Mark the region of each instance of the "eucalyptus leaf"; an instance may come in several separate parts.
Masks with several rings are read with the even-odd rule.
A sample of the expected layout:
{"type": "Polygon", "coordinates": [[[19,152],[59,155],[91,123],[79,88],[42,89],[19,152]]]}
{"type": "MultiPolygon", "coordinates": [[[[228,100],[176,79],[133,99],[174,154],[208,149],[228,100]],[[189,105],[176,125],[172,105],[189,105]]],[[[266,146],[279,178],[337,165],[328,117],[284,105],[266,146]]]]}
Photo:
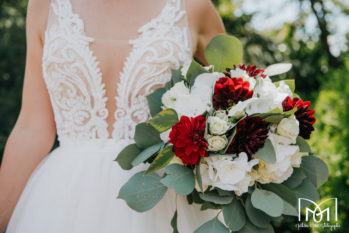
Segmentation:
{"type": "Polygon", "coordinates": [[[134,139],[138,147],[142,149],[145,149],[149,147],[162,142],[161,138],[160,137],[160,133],[154,128],[149,124],[145,123],[141,123],[136,126],[135,135],[134,139]]]}
{"type": "Polygon", "coordinates": [[[255,156],[269,163],[274,163],[276,160],[276,153],[273,145],[269,138],[265,142],[264,146],[258,150],[255,154],[255,156]]]}
{"type": "Polygon", "coordinates": [[[196,233],[230,233],[229,229],[226,228],[223,223],[222,223],[216,218],[213,219],[205,223],[193,232],[196,233]]]}
{"type": "Polygon", "coordinates": [[[149,122],[150,126],[151,125],[157,130],[161,133],[166,131],[176,124],[179,120],[178,121],[178,116],[175,110],[171,109],[165,109],[153,117],[149,122]]]}
{"type": "Polygon", "coordinates": [[[136,158],[134,158],[131,164],[133,165],[131,166],[136,166],[144,162],[148,159],[155,154],[163,147],[164,143],[161,143],[154,145],[144,150],[140,153],[138,155],[136,158]]]}
{"type": "Polygon", "coordinates": [[[304,173],[301,168],[294,168],[293,171],[292,175],[284,182],[282,183],[286,186],[291,189],[293,189],[300,185],[306,177],[304,173]]]}
{"type": "Polygon", "coordinates": [[[167,146],[161,151],[160,152],[155,159],[150,165],[147,170],[146,173],[147,174],[154,172],[168,165],[175,155],[173,151],[172,150],[172,146],[167,146]]]}
{"type": "Polygon", "coordinates": [[[224,34],[219,34],[212,39],[207,46],[205,50],[205,57],[209,64],[214,65],[215,71],[219,72],[223,72],[227,68],[232,68],[236,65],[240,64],[242,60],[243,53],[243,49],[240,40],[233,36],[229,36],[224,34]]]}
{"type": "MultiPolygon", "coordinates": [[[[319,193],[318,192],[316,188],[310,180],[306,178],[306,179],[303,180],[302,184],[295,188],[295,191],[299,202],[300,197],[301,198],[303,198],[311,200],[315,202],[316,201],[320,199],[319,193]]],[[[301,209],[305,208],[305,207],[310,205],[311,203],[303,201],[302,203],[301,201],[301,209]]]]}
{"type": "Polygon", "coordinates": [[[228,204],[232,202],[233,198],[232,196],[221,196],[215,191],[207,191],[209,192],[199,193],[200,198],[205,201],[211,202],[217,204],[223,205],[228,204]]]}
{"type": "Polygon", "coordinates": [[[319,187],[325,183],[328,179],[328,168],[326,164],[319,158],[315,156],[311,155],[307,156],[304,156],[302,159],[301,168],[304,173],[308,178],[314,185],[315,187],[319,187]]]}
{"type": "Polygon", "coordinates": [[[245,226],[237,233],[274,233],[274,229],[273,228],[270,224],[266,227],[265,228],[261,228],[254,226],[251,222],[247,221],[245,226]]]}
{"type": "Polygon", "coordinates": [[[171,164],[165,168],[165,172],[166,176],[162,179],[161,178],[161,183],[162,183],[169,188],[174,188],[175,192],[181,195],[187,195],[191,193],[194,189],[195,185],[195,181],[194,176],[192,169],[189,168],[178,164],[171,164]]]}
{"type": "Polygon", "coordinates": [[[245,212],[243,207],[241,203],[237,199],[233,199],[233,201],[228,205],[224,205],[222,210],[223,212],[224,222],[229,226],[230,230],[234,231],[238,231],[239,230],[245,225],[246,221],[245,212]]]}
{"type": "Polygon", "coordinates": [[[200,64],[194,60],[192,60],[192,62],[189,67],[186,77],[186,79],[190,87],[194,86],[195,80],[200,74],[207,73],[207,71],[203,68],[202,68],[200,64]]]}
{"type": "Polygon", "coordinates": [[[289,203],[293,206],[296,206],[297,204],[297,198],[295,192],[284,185],[282,184],[271,183],[263,185],[262,184],[262,188],[266,190],[270,191],[276,194],[280,197],[285,201],[289,203]]]}
{"type": "Polygon", "coordinates": [[[133,168],[133,167],[132,163],[133,159],[137,157],[141,151],[137,146],[136,144],[131,144],[127,146],[120,152],[115,160],[119,164],[121,168],[125,170],[129,170],[133,168]]]}
{"type": "Polygon", "coordinates": [[[284,201],[284,205],[283,212],[284,215],[294,216],[298,216],[298,212],[296,208],[290,204],[288,202],[284,201]]]}
{"type": "Polygon", "coordinates": [[[147,96],[147,99],[151,115],[151,116],[155,116],[157,114],[162,111],[162,107],[161,109],[162,103],[162,96],[166,91],[166,89],[164,88],[160,88],[154,91],[154,92],[147,96]]]}
{"type": "Polygon", "coordinates": [[[283,210],[283,201],[279,196],[272,192],[265,190],[257,189],[252,193],[251,197],[251,201],[254,207],[261,210],[267,214],[273,217],[277,217],[281,215],[283,210]]]}
{"type": "Polygon", "coordinates": [[[251,200],[251,196],[248,196],[245,203],[245,210],[247,215],[249,219],[254,225],[258,227],[263,228],[267,227],[270,223],[271,219],[271,217],[262,211],[254,207],[253,206],[251,200]]]}
{"type": "Polygon", "coordinates": [[[163,185],[160,181],[161,177],[155,173],[144,175],[144,170],[134,175],[130,178],[126,184],[124,184],[120,190],[118,198],[125,200],[128,206],[136,211],[140,212],[144,212],[152,208],[161,200],[165,193],[167,189],[167,187],[163,185]]]}
{"type": "Polygon", "coordinates": [[[311,148],[305,139],[304,139],[300,136],[298,136],[297,139],[296,143],[299,147],[301,152],[306,152],[311,153],[311,148]]]}

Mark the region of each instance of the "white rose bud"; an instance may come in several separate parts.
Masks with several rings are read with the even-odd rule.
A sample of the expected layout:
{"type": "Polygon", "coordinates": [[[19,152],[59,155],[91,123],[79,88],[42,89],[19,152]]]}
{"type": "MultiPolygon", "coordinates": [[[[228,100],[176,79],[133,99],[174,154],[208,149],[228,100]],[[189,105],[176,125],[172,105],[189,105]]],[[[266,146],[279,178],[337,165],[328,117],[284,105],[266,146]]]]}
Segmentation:
{"type": "Polygon", "coordinates": [[[292,140],[292,143],[296,143],[296,139],[299,134],[299,122],[295,117],[294,115],[287,118],[282,119],[277,128],[277,133],[282,136],[283,136],[292,140]]]}
{"type": "Polygon", "coordinates": [[[227,115],[225,110],[219,110],[215,112],[214,115],[214,116],[219,118],[225,121],[228,121],[228,115],[227,115]]]}
{"type": "Polygon", "coordinates": [[[209,127],[209,131],[210,129],[211,134],[217,135],[221,135],[225,133],[229,128],[228,123],[227,121],[221,119],[221,118],[214,116],[210,116],[208,119],[209,127]]]}
{"type": "Polygon", "coordinates": [[[207,139],[208,143],[208,150],[211,151],[215,151],[213,152],[219,151],[223,149],[224,149],[228,142],[226,136],[213,136],[209,135],[207,139]]]}

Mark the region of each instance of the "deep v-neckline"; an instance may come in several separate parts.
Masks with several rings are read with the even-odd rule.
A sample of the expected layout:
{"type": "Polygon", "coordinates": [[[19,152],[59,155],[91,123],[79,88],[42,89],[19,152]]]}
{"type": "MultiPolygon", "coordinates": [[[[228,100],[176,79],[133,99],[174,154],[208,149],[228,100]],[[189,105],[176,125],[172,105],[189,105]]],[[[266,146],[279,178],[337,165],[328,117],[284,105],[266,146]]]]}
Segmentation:
{"type": "MultiPolygon", "coordinates": [[[[87,35],[85,26],[85,22],[79,13],[75,11],[71,0],[67,0],[72,13],[81,23],[82,27],[81,35],[87,39],[88,43],[87,47],[92,60],[96,69],[97,74],[97,78],[101,84],[103,95],[104,102],[107,113],[106,118],[110,117],[110,113],[106,106],[106,102],[108,101],[108,97],[106,92],[105,83],[103,79],[104,75],[101,69],[101,64],[99,58],[95,55],[95,51],[91,47],[91,43],[95,42],[96,38],[92,36],[87,35]]],[[[144,33],[142,29],[147,27],[152,24],[152,22],[156,20],[161,17],[161,16],[169,5],[170,0],[166,0],[164,5],[158,14],[154,16],[147,22],[141,25],[136,31],[138,35],[135,38],[127,40],[127,44],[132,47],[127,54],[122,64],[122,69],[118,73],[119,77],[119,81],[115,85],[116,90],[120,89],[118,87],[124,78],[124,76],[129,68],[131,63],[128,61],[132,60],[132,56],[134,56],[136,47],[134,42],[142,38],[143,34],[144,33]]],[[[109,127],[111,127],[111,131],[108,130],[108,138],[114,139],[115,129],[115,122],[116,120],[114,116],[113,122],[114,121],[113,125],[109,127]]],[[[121,94],[117,90],[115,97],[117,106],[117,100],[120,95],[121,94]]]]}

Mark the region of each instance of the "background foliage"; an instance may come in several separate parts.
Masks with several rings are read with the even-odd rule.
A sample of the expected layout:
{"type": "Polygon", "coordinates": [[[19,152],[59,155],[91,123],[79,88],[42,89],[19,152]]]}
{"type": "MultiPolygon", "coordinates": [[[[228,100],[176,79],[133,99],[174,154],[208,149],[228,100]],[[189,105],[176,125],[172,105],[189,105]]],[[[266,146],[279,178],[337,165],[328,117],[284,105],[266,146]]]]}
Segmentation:
{"type": "MultiPolygon", "coordinates": [[[[287,3],[295,3],[299,5],[297,16],[294,20],[283,23],[282,27],[265,30],[256,30],[252,23],[260,11],[249,12],[242,10],[243,0],[213,0],[225,24],[227,31],[241,39],[244,45],[245,54],[244,59],[245,63],[256,64],[263,67],[273,63],[285,61],[291,62],[294,66],[287,76],[296,78],[297,90],[303,98],[311,100],[316,111],[317,123],[315,124],[316,130],[311,140],[315,152],[329,164],[330,172],[330,179],[320,190],[322,198],[337,197],[339,201],[339,222],[342,226],[334,232],[346,232],[349,227],[349,196],[347,192],[349,184],[349,63],[348,43],[349,33],[347,30],[346,46],[340,50],[332,49],[337,43],[329,43],[337,33],[340,24],[334,25],[329,22],[339,16],[349,16],[349,6],[340,0],[286,0],[287,3]],[[313,19],[313,29],[309,34],[308,25],[309,19],[313,19]]],[[[0,6],[0,162],[7,137],[15,123],[20,107],[25,59],[25,17],[27,0],[1,0],[0,6]]],[[[295,218],[287,218],[281,222],[276,222],[277,232],[300,232],[293,226],[297,223],[295,218]]],[[[330,230],[316,228],[310,231],[314,232],[330,232],[330,230]]],[[[349,25],[349,21],[341,23],[349,25]]],[[[269,6],[273,7],[269,0],[269,6]]],[[[306,228],[303,232],[309,232],[306,228]]]]}

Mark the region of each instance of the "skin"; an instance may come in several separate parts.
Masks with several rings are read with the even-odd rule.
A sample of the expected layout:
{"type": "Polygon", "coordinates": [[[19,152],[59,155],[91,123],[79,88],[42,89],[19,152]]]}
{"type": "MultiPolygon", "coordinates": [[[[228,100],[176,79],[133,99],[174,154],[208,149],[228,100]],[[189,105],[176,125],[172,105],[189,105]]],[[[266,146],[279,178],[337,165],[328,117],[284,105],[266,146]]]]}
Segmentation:
{"type": "MultiPolygon", "coordinates": [[[[52,148],[56,135],[56,129],[52,107],[42,74],[42,54],[50,1],[46,0],[30,0],[28,5],[26,30],[27,42],[27,54],[21,110],[16,123],[8,139],[5,150],[0,172],[0,233],[4,232],[17,202],[31,174],[39,164],[48,154],[52,148]]],[[[186,6],[192,42],[195,49],[193,56],[203,63],[207,64],[204,55],[204,49],[208,42],[217,34],[225,32],[223,24],[212,3],[208,0],[186,0],[186,6]]],[[[141,0],[127,1],[121,4],[121,0],[103,0],[99,1],[87,0],[73,0],[73,7],[81,8],[81,17],[85,20],[86,32],[92,33],[100,28],[98,22],[102,23],[103,18],[109,16],[130,19],[130,16],[124,15],[137,7],[145,12],[150,9],[155,0],[141,0]],[[110,9],[120,12],[113,14],[109,14],[110,9]],[[93,15],[93,20],[83,15],[93,15]],[[93,8],[93,14],[87,11],[93,8]]],[[[102,28],[109,28],[113,26],[114,30],[106,30],[98,33],[102,42],[104,39],[106,44],[109,38],[115,38],[111,32],[118,32],[120,27],[129,28],[120,22],[120,25],[106,25],[102,28]]],[[[112,67],[112,63],[105,63],[101,60],[102,73],[107,76],[112,67]]],[[[147,22],[147,18],[140,15],[140,22],[147,22]]],[[[155,9],[153,15],[161,9],[161,4],[159,9],[155,9]]],[[[104,21],[115,22],[115,18],[104,21]]],[[[133,24],[137,21],[128,20],[133,24]]],[[[126,38],[120,38],[126,40],[133,36],[126,38]]],[[[111,60],[108,56],[106,61],[111,60]]],[[[107,89],[108,84],[106,80],[107,89]]]]}

